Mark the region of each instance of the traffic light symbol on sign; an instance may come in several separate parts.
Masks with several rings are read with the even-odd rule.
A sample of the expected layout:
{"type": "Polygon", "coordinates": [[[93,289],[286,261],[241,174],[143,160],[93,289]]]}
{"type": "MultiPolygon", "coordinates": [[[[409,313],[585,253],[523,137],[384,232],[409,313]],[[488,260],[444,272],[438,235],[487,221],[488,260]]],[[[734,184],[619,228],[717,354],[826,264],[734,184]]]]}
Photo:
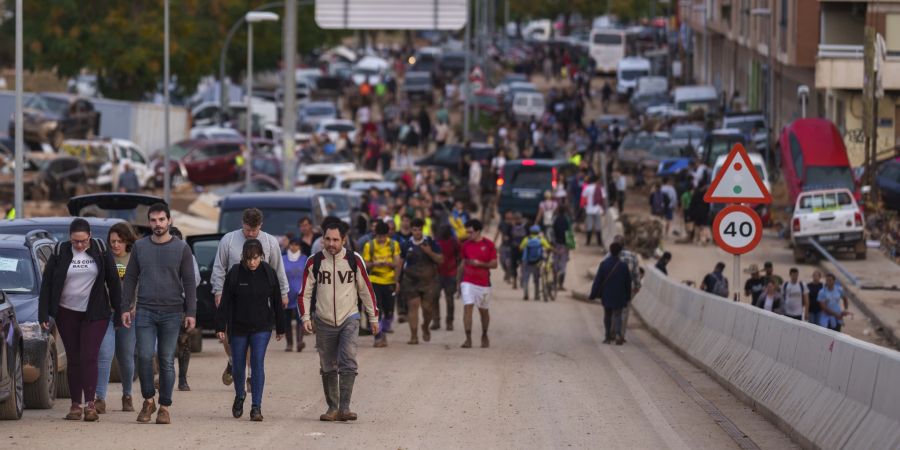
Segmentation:
{"type": "Polygon", "coordinates": [[[732,149],[718,173],[705,194],[704,201],[711,203],[771,203],[771,196],[752,164],[748,155],[742,145],[738,143],[732,149]]]}

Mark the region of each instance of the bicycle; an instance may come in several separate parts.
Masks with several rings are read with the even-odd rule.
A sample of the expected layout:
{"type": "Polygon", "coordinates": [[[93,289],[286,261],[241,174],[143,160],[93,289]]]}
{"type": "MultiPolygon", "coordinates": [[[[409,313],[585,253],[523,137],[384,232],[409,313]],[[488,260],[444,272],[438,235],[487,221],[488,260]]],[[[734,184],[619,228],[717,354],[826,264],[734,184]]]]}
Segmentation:
{"type": "Polygon", "coordinates": [[[541,264],[541,293],[545,302],[550,301],[555,301],[558,290],[557,278],[554,268],[554,256],[552,252],[547,252],[547,255],[541,264]]]}

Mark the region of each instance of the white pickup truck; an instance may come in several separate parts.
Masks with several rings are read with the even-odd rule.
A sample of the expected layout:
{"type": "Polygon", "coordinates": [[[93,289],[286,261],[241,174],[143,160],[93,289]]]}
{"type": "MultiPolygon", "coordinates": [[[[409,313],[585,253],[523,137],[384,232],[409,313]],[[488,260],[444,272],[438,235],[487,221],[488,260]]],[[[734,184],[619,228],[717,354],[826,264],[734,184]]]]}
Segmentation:
{"type": "Polygon", "coordinates": [[[854,252],[857,259],[863,259],[867,256],[864,234],[864,217],[851,192],[846,189],[826,189],[803,192],[798,196],[791,223],[791,237],[795,260],[799,263],[803,262],[807,256],[816,253],[809,242],[814,240],[823,247],[831,251],[838,250],[845,250],[854,252]]]}

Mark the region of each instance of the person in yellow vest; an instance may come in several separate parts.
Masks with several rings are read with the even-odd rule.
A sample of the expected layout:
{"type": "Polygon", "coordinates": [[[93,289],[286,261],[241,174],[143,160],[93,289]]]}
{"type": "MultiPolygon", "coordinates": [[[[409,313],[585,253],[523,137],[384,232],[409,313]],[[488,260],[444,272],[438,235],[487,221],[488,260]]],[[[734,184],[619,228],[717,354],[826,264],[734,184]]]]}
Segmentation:
{"type": "Polygon", "coordinates": [[[379,333],[375,335],[374,347],[387,347],[386,333],[391,329],[393,317],[395,288],[398,281],[396,276],[401,264],[401,252],[399,243],[391,237],[390,228],[384,221],[378,221],[375,226],[375,238],[367,242],[364,246],[362,254],[370,275],[370,279],[378,307],[380,327],[379,333]]]}

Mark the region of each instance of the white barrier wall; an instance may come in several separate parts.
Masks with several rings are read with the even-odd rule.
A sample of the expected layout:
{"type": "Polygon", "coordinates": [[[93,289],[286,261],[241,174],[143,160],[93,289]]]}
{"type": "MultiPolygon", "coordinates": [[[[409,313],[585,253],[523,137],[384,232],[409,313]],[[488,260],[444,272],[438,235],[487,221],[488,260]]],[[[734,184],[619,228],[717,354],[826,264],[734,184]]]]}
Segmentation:
{"type": "Polygon", "coordinates": [[[747,304],[735,303],[670,280],[652,266],[646,266],[643,285],[632,306],[651,330],[706,370],[736,394],[762,412],[804,446],[816,448],[877,449],[900,449],[900,353],[860,341],[842,334],[765,311],[747,304]]]}

